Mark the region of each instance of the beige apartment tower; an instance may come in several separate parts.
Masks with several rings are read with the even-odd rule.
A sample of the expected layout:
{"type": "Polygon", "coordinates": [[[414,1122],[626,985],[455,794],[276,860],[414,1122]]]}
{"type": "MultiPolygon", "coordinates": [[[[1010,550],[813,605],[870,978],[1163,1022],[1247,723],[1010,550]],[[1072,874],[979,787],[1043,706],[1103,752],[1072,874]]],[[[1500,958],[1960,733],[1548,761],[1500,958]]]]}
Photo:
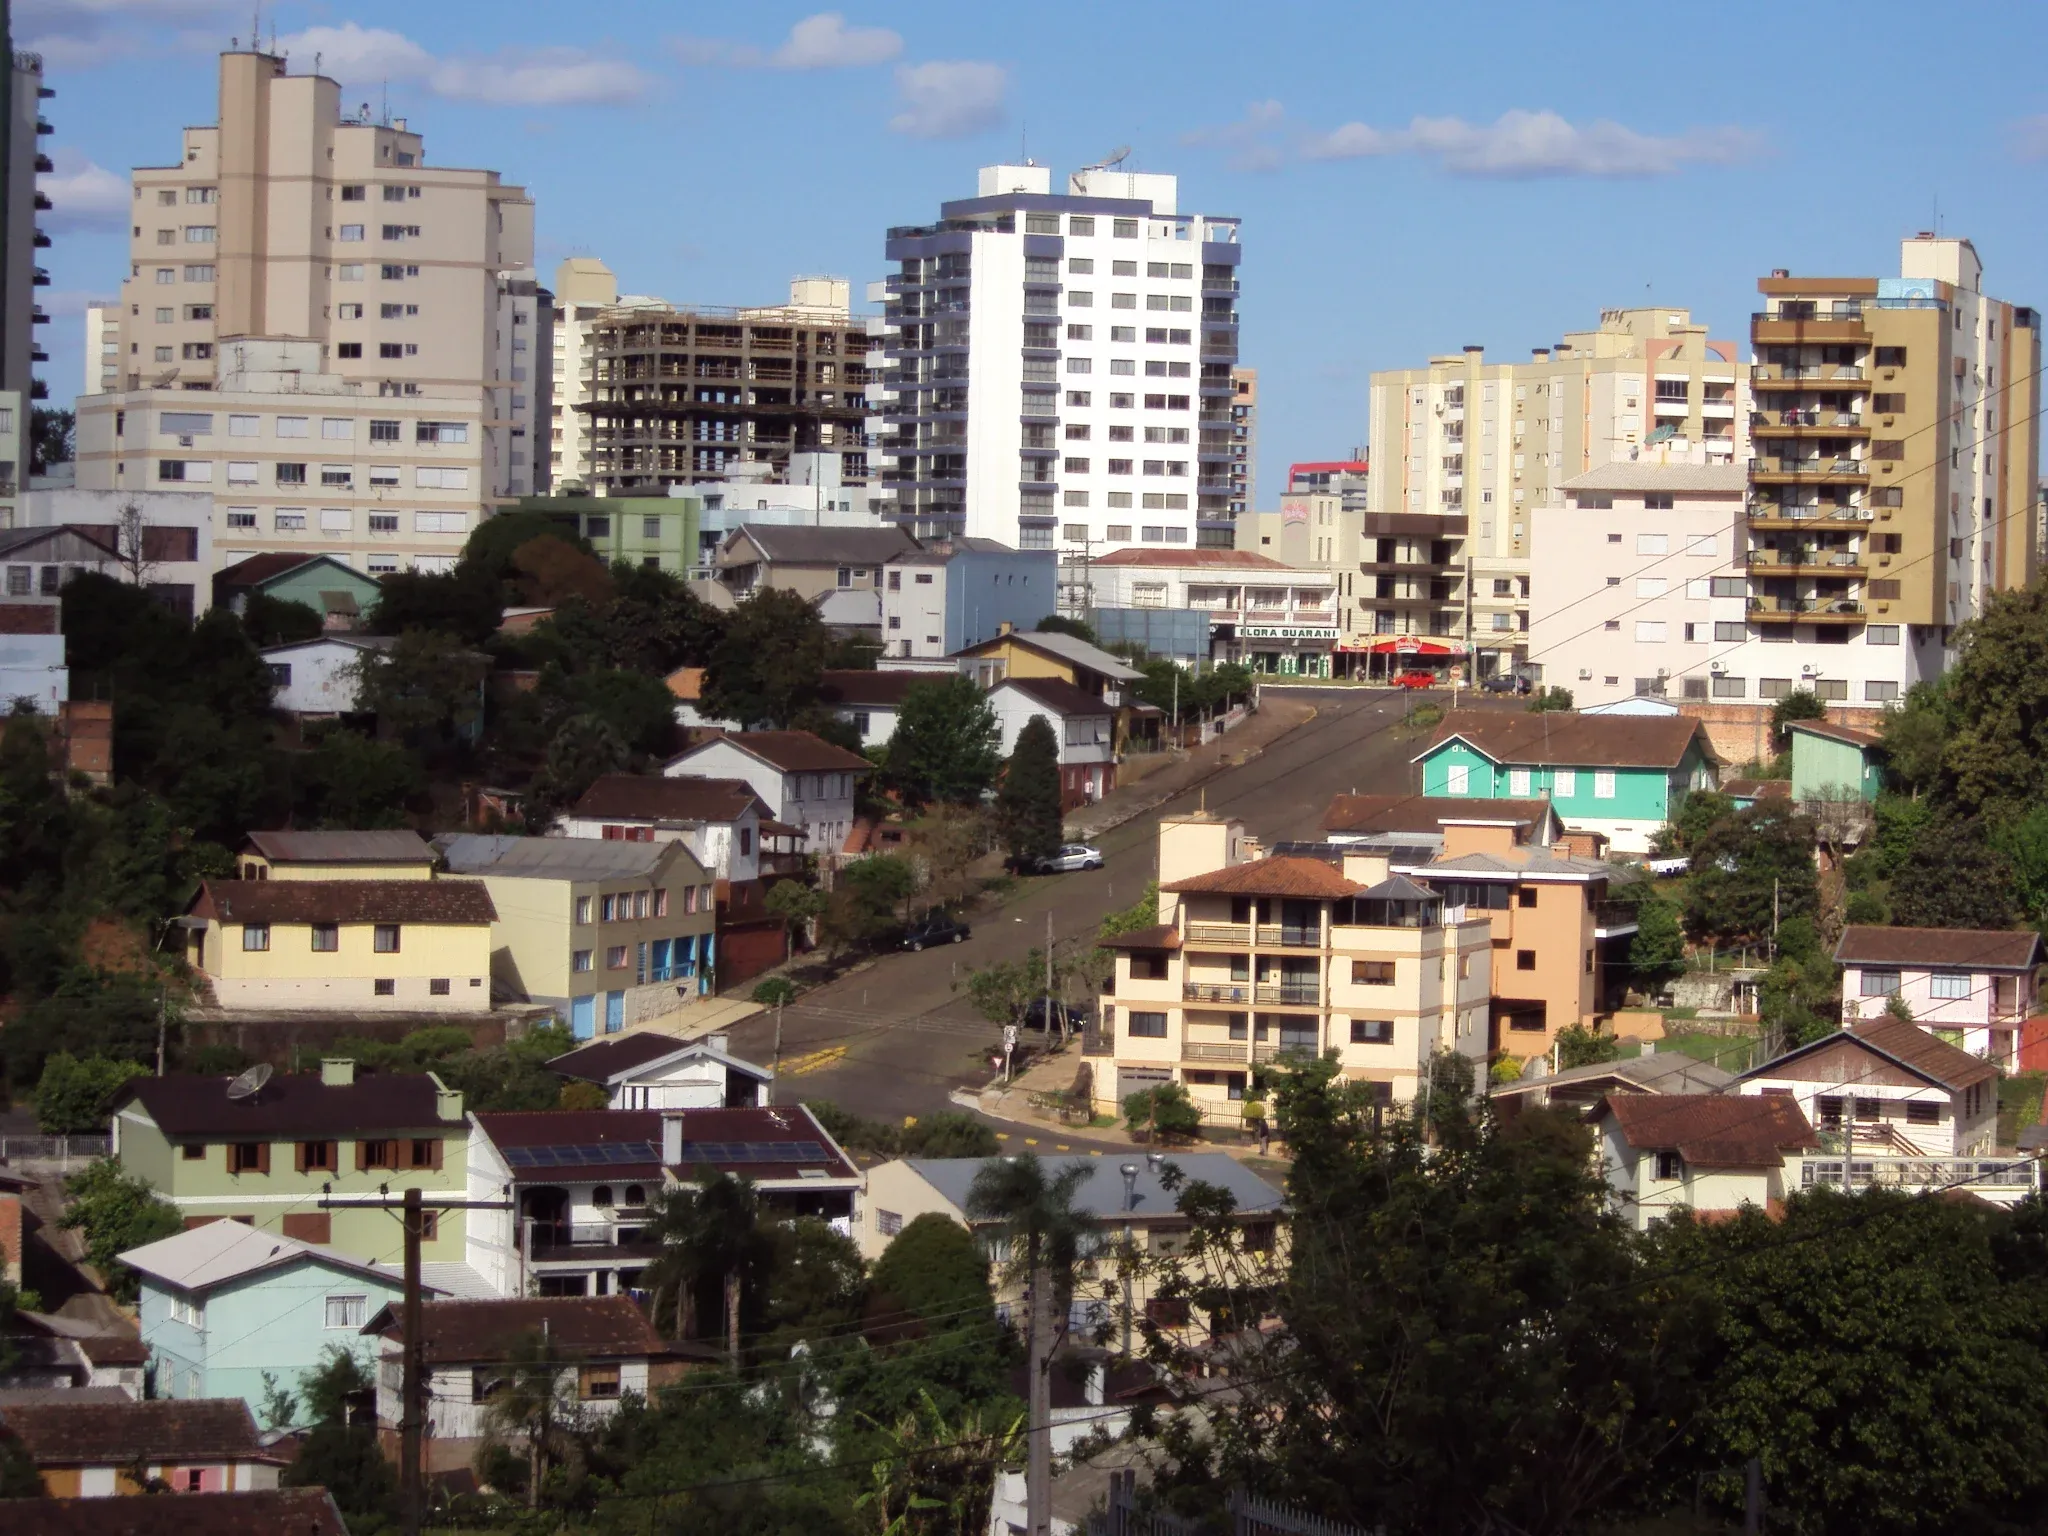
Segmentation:
{"type": "Polygon", "coordinates": [[[1528,361],[1491,362],[1478,345],[1431,359],[1427,367],[1374,373],[1370,389],[1370,441],[1373,463],[1363,537],[1368,557],[1341,598],[1356,609],[1358,626],[1377,636],[1435,637],[1455,650],[1470,645],[1473,675],[1486,676],[1528,660],[1530,525],[1536,507],[1563,505],[1563,482],[1611,462],[1735,464],[1749,456],[1748,380],[1734,341],[1712,339],[1684,308],[1664,307],[1604,310],[1596,330],[1568,334],[1554,346],[1534,348],[1528,361]]]}
{"type": "Polygon", "coordinates": [[[132,172],[131,264],[114,327],[101,331],[118,356],[115,387],[80,403],[79,484],[100,489],[213,486],[220,509],[215,545],[224,560],[271,549],[331,554],[367,569],[450,562],[479,514],[535,488],[535,405],[546,384],[532,256],[533,202],[493,171],[435,167],[404,118],[380,119],[344,103],[336,80],[288,71],[284,58],[243,50],[221,55],[218,123],[185,129],[177,162],[132,172]],[[320,418],[324,440],[314,452],[225,444],[229,411],[242,422],[320,418]],[[271,391],[319,396],[312,413],[257,398],[271,391]],[[271,472],[255,485],[230,482],[230,460],[271,472]],[[231,388],[243,398],[216,411],[205,397],[231,388]],[[413,446],[431,446],[430,466],[411,464],[413,446]]]}

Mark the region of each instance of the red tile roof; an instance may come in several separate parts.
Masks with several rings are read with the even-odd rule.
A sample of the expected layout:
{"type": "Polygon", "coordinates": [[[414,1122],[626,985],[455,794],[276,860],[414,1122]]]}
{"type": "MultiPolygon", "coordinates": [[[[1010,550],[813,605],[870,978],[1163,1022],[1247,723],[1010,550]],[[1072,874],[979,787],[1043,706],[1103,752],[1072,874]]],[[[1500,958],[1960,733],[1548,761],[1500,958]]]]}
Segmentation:
{"type": "Polygon", "coordinates": [[[326,1489],[315,1487],[227,1493],[182,1493],[160,1496],[49,1498],[8,1501],[4,1524],[9,1536],[347,1536],[346,1526],[326,1489]]]}
{"type": "Polygon", "coordinates": [[[610,774],[599,777],[576,803],[571,814],[581,818],[725,823],[740,820],[752,806],[757,818],[768,814],[751,787],[741,780],[677,776],[610,774]]]}
{"type": "Polygon", "coordinates": [[[138,1102],[167,1137],[242,1140],[270,1137],[295,1139],[393,1135],[402,1132],[459,1133],[464,1121],[439,1119],[439,1084],[430,1074],[365,1074],[349,1085],[323,1083],[317,1075],[275,1073],[254,1096],[230,1100],[226,1089],[234,1079],[224,1076],[177,1073],[132,1080],[115,1103],[138,1102]]]}
{"type": "Polygon", "coordinates": [[[1062,679],[1043,677],[1009,677],[997,688],[1011,688],[1062,717],[1112,716],[1116,711],[1100,698],[1062,679]]]}
{"type": "MultiPolygon", "coordinates": [[[[423,1350],[427,1363],[435,1366],[504,1361],[513,1342],[523,1335],[545,1333],[552,1346],[571,1359],[637,1358],[669,1354],[669,1347],[631,1298],[615,1296],[427,1300],[422,1306],[423,1350]]],[[[404,1338],[403,1308],[387,1304],[362,1330],[399,1342],[404,1338]]]]}
{"type": "Polygon", "coordinates": [[[1783,1095],[1651,1094],[1608,1094],[1600,1114],[1614,1117],[1626,1144],[1638,1150],[1676,1150],[1686,1162],[1705,1168],[1760,1168],[1780,1165],[1786,1152],[1817,1148],[1820,1142],[1794,1099],[1783,1095]]]}
{"type": "Polygon", "coordinates": [[[417,833],[409,830],[370,830],[306,831],[253,831],[246,835],[245,845],[272,862],[353,863],[395,864],[402,863],[433,864],[436,853],[417,833]]]}
{"type": "Polygon", "coordinates": [[[237,1397],[80,1404],[41,1403],[0,1409],[0,1431],[17,1441],[37,1467],[270,1460],[259,1445],[257,1427],[245,1401],[237,1397]]]}
{"type": "Polygon", "coordinates": [[[225,923],[334,924],[393,923],[486,925],[496,921],[497,913],[487,888],[481,880],[271,880],[251,881],[206,880],[190,909],[193,914],[225,923]]]}
{"type": "Polygon", "coordinates": [[[1161,924],[1121,933],[1098,941],[1101,947],[1116,950],[1178,950],[1181,946],[1179,931],[1174,924],[1161,924]]]}
{"type": "Polygon", "coordinates": [[[1715,761],[1700,721],[1686,716],[1583,715],[1569,712],[1521,712],[1462,710],[1447,715],[1432,738],[1431,751],[1457,736],[1497,763],[1571,766],[1675,768],[1697,737],[1705,757],[1715,761]]]}
{"type": "Polygon", "coordinates": [[[1322,825],[1325,832],[1437,832],[1445,821],[1509,822],[1531,827],[1545,825],[1551,812],[1550,802],[1542,799],[1480,799],[1460,797],[1428,797],[1417,795],[1348,795],[1335,796],[1324,814],[1322,825]]]}
{"type": "Polygon", "coordinates": [[[1865,749],[1882,745],[1882,734],[1826,721],[1802,720],[1789,722],[1785,729],[1809,734],[1865,749]]]}
{"type": "Polygon", "coordinates": [[[864,670],[826,670],[821,675],[820,701],[824,704],[851,707],[869,706],[888,708],[898,708],[910,689],[921,684],[945,684],[961,676],[958,671],[864,670]]]}
{"type": "Polygon", "coordinates": [[[2042,962],[2044,947],[2040,936],[2032,930],[1990,930],[1865,926],[1851,926],[1844,929],[1834,955],[1839,964],[1865,966],[1923,966],[1944,968],[2025,971],[2042,962]]]}
{"type": "Polygon", "coordinates": [[[1953,1092],[1995,1079],[1998,1073],[1988,1062],[1941,1040],[1920,1025],[1903,1020],[1886,1017],[1854,1025],[1846,1032],[1871,1048],[1953,1092]]]}
{"type": "Polygon", "coordinates": [[[1322,900],[1346,898],[1360,893],[1364,887],[1344,877],[1330,864],[1315,858],[1278,856],[1229,866],[1161,886],[1166,892],[1190,894],[1225,894],[1322,900]]]}

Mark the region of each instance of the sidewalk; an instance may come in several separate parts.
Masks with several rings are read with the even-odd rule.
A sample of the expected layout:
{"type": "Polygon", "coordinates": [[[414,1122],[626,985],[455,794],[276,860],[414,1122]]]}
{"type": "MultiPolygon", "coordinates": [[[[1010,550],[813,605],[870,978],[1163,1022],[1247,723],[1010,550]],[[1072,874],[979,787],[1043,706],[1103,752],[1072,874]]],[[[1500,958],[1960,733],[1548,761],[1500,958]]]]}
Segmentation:
{"type": "Polygon", "coordinates": [[[1100,801],[1071,813],[1066,824],[1067,837],[1081,841],[1092,840],[1257,757],[1274,741],[1316,717],[1316,708],[1304,700],[1264,694],[1259,709],[1234,730],[1200,747],[1189,750],[1182,759],[1125,788],[1114,789],[1100,801]]]}

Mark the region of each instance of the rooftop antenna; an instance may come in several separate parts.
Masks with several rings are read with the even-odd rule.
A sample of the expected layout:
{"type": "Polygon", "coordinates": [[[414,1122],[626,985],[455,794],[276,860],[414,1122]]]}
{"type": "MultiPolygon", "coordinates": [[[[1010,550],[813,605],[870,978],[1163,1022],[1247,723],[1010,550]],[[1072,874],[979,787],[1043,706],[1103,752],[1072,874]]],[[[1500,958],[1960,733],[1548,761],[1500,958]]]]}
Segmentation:
{"type": "Polygon", "coordinates": [[[226,1092],[228,1099],[236,1102],[254,1101],[271,1077],[273,1069],[268,1063],[258,1063],[239,1074],[228,1085],[226,1092]]]}

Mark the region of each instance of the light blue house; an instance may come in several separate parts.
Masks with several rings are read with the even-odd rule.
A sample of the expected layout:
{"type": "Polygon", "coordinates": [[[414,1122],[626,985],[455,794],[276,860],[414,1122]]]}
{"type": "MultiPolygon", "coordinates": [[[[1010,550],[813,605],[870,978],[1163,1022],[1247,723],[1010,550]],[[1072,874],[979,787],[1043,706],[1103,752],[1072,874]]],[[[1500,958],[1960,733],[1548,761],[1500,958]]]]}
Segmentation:
{"type": "Polygon", "coordinates": [[[1601,833],[1615,852],[1647,853],[1652,835],[1667,822],[1688,791],[1715,787],[1719,765],[1700,722],[1685,716],[1586,715],[1567,712],[1468,710],[1447,715],[1428,748],[1417,756],[1424,796],[1481,799],[1547,798],[1566,829],[1601,833]]]}
{"type": "MultiPolygon", "coordinates": [[[[359,1329],[388,1302],[403,1302],[402,1274],[397,1268],[344,1259],[312,1244],[231,1220],[217,1220],[120,1255],[121,1260],[140,1275],[139,1331],[150,1356],[156,1398],[243,1398],[261,1421],[267,1371],[278,1386],[298,1396],[301,1421],[306,1413],[299,1379],[322,1364],[330,1346],[339,1345],[370,1366],[375,1350],[359,1329]]],[[[429,1294],[490,1294],[482,1281],[462,1265],[438,1263],[422,1266],[429,1294]]]]}
{"type": "Polygon", "coordinates": [[[1881,759],[1882,737],[1876,733],[1823,721],[1788,722],[1792,762],[1792,796],[1799,801],[1859,798],[1867,803],[1875,800],[1883,785],[1884,774],[1881,759]]]}

